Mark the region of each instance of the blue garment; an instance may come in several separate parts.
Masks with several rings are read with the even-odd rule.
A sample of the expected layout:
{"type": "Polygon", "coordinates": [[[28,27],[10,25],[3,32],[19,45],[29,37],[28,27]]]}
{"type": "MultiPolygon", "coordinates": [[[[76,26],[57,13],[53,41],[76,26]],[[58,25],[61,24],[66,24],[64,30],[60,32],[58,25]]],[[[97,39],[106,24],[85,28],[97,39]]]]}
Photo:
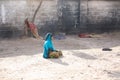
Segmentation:
{"type": "Polygon", "coordinates": [[[52,39],[52,34],[51,33],[47,33],[45,39],[44,45],[43,46],[44,50],[43,55],[44,58],[49,58],[49,51],[52,50],[50,51],[55,51],[55,49],[53,45],[52,41],[51,37],[52,39]]]}

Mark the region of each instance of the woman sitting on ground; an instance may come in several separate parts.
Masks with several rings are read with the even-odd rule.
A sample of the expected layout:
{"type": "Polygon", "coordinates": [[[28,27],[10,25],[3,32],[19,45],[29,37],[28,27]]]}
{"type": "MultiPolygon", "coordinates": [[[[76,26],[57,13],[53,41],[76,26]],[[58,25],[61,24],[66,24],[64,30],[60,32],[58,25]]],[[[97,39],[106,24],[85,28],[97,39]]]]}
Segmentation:
{"type": "Polygon", "coordinates": [[[47,33],[45,37],[45,41],[43,46],[44,48],[44,50],[43,57],[47,59],[48,58],[57,58],[61,56],[62,56],[62,52],[61,51],[57,51],[54,47],[52,41],[52,34],[51,33],[47,33]]]}

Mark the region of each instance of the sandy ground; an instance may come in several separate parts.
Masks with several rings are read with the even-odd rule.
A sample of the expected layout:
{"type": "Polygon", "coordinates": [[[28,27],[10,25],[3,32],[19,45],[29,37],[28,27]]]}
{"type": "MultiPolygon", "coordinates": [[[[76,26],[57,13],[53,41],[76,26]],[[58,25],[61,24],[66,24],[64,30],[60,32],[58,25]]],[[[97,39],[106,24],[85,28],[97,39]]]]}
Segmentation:
{"type": "Polygon", "coordinates": [[[34,39],[35,38],[26,38],[11,40],[0,40],[0,80],[120,80],[120,32],[115,32],[113,33],[106,34],[106,33],[99,35],[99,38],[80,38],[76,35],[66,36],[66,39],[60,40],[53,40],[54,44],[54,45],[57,49],[62,50],[64,56],[58,59],[44,59],[42,56],[43,49],[42,44],[43,46],[43,41],[34,39]],[[112,49],[112,51],[102,51],[102,48],[106,48],[107,47],[112,49]]]}

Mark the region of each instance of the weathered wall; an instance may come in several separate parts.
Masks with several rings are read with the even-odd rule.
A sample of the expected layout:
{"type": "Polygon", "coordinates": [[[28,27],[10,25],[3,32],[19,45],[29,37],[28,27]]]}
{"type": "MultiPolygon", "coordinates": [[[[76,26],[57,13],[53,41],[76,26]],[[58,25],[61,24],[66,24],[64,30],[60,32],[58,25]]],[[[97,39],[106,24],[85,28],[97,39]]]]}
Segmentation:
{"type": "MultiPolygon", "coordinates": [[[[31,22],[35,11],[37,8],[39,4],[40,0],[0,0],[0,8],[1,6],[0,11],[0,37],[15,37],[24,35],[24,25],[25,27],[24,22],[25,18],[27,18],[28,17],[31,22]]],[[[51,25],[54,25],[58,18],[57,17],[57,1],[55,0],[43,0],[42,6],[41,7],[38,12],[36,16],[35,23],[35,24],[38,28],[38,29],[42,28],[40,29],[44,32],[43,33],[45,32],[54,30],[54,26],[51,25]]]]}
{"type": "Polygon", "coordinates": [[[90,31],[92,32],[93,31],[101,32],[102,31],[108,31],[118,29],[120,29],[120,5],[119,6],[120,2],[119,0],[111,1],[113,0],[99,1],[101,0],[97,1],[92,0],[94,1],[82,1],[81,6],[81,28],[85,28],[90,31]]]}
{"type": "Polygon", "coordinates": [[[21,0],[23,1],[15,1],[7,0],[9,1],[5,0],[1,0],[0,3],[0,37],[4,37],[2,38],[7,37],[9,37],[20,36],[22,32],[20,31],[23,30],[23,22],[25,15],[25,8],[26,4],[25,6],[25,1],[21,0]]]}
{"type": "MultiPolygon", "coordinates": [[[[119,23],[120,25],[120,1],[116,0],[117,1],[106,0],[108,1],[94,0],[43,0],[43,2],[40,9],[38,11],[35,19],[35,23],[39,30],[39,32],[42,36],[43,35],[48,32],[56,33],[57,32],[64,32],[69,34],[72,33],[91,32],[101,32],[118,29],[120,28],[119,23]]],[[[16,37],[24,35],[24,21],[27,16],[30,20],[32,20],[34,13],[37,8],[39,4],[40,0],[0,0],[0,37],[16,37]]]]}

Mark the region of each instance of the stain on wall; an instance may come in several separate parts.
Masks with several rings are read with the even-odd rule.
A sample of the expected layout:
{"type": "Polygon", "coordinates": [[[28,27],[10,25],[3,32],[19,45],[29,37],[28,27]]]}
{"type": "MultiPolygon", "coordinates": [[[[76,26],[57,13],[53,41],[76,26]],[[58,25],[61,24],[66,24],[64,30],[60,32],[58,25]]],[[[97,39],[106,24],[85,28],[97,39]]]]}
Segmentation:
{"type": "Polygon", "coordinates": [[[120,27],[119,28],[120,21],[120,13],[119,15],[120,11],[120,1],[114,1],[110,0],[102,1],[98,0],[100,1],[95,0],[97,1],[91,1],[87,0],[89,1],[82,1],[81,6],[81,27],[86,29],[88,31],[93,32],[97,32],[95,31],[99,32],[103,32],[119,29],[120,27]]]}
{"type": "Polygon", "coordinates": [[[59,6],[60,7],[58,11],[60,11],[60,15],[58,16],[59,20],[58,18],[59,22],[59,24],[61,31],[68,33],[71,33],[76,31],[78,27],[77,24],[79,23],[80,17],[78,20],[78,18],[80,14],[77,13],[81,10],[78,10],[80,6],[77,6],[80,4],[76,3],[80,0],[69,1],[67,0],[61,0],[57,3],[60,3],[59,6]]]}

